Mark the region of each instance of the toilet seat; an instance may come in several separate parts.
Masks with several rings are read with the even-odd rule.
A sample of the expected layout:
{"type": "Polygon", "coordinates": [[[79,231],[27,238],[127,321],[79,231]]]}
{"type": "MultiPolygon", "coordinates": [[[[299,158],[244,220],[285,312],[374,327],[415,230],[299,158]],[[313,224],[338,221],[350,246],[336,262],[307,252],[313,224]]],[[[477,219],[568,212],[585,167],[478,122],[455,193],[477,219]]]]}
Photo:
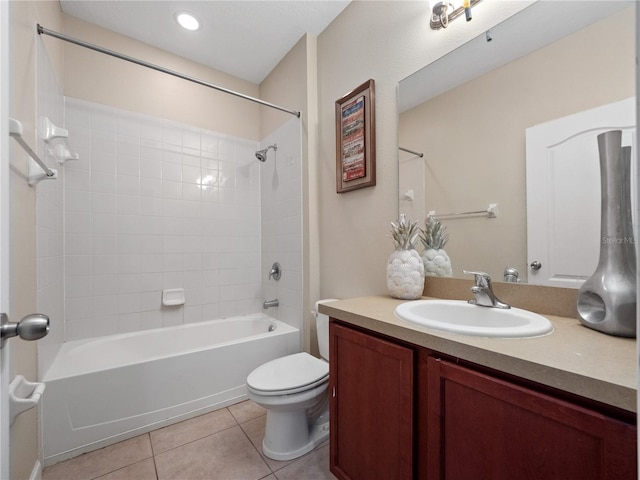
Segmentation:
{"type": "Polygon", "coordinates": [[[268,396],[273,395],[287,395],[309,390],[329,380],[329,364],[305,352],[302,352],[272,360],[255,369],[247,378],[247,385],[250,391],[256,394],[268,396]]]}

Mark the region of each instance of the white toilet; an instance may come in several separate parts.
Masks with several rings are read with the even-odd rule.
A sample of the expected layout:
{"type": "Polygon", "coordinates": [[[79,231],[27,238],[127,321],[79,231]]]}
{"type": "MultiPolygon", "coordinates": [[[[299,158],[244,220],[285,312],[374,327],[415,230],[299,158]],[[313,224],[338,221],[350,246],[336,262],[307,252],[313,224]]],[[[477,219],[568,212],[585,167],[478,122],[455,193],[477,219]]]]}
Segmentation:
{"type": "Polygon", "coordinates": [[[270,361],[253,370],[247,377],[248,397],[267,410],[266,426],[262,449],[267,457],[277,460],[290,460],[303,455],[329,438],[329,399],[328,392],[329,370],[329,317],[317,312],[318,304],[334,301],[334,299],[317,301],[315,308],[316,325],[319,350],[323,360],[304,352],[290,355],[270,361]]]}

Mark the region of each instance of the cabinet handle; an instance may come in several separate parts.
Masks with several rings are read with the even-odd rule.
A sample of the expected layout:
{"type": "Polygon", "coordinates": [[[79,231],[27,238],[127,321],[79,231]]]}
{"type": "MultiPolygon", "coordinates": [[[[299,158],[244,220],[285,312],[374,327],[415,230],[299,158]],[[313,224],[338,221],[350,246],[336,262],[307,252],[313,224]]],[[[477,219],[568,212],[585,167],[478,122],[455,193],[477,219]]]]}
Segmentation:
{"type": "Polygon", "coordinates": [[[336,395],[336,390],[335,385],[332,390],[332,395],[335,399],[336,395]]]}

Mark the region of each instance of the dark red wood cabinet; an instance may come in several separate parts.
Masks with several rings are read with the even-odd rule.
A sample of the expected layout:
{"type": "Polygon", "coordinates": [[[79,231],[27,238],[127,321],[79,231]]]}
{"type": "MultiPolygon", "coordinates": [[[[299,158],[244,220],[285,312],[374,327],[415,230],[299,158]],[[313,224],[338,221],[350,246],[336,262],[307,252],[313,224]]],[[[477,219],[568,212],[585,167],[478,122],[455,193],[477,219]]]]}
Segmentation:
{"type": "Polygon", "coordinates": [[[331,471],[339,478],[345,480],[398,480],[411,479],[413,474],[413,426],[414,398],[413,394],[414,376],[414,350],[343,326],[332,322],[330,326],[330,433],[331,471]]]}
{"type": "Polygon", "coordinates": [[[331,450],[331,471],[340,480],[615,480],[637,480],[637,441],[635,419],[632,414],[616,419],[607,412],[568,394],[554,395],[550,390],[476,366],[458,364],[455,360],[423,348],[391,339],[332,320],[330,328],[331,450]]]}
{"type": "Polygon", "coordinates": [[[428,380],[427,447],[428,465],[427,478],[453,480],[553,480],[617,480],[637,478],[636,455],[636,430],[634,426],[572,403],[445,361],[430,357],[428,361],[428,380]]]}

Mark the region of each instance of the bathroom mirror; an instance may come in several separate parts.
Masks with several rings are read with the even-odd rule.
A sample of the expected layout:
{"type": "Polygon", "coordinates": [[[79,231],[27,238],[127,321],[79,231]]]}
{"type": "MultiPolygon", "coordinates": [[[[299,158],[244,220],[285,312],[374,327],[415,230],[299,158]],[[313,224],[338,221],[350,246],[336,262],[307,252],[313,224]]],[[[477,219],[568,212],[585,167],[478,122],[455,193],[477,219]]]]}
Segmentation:
{"type": "MultiPolygon", "coordinates": [[[[527,251],[526,129],[534,126],[635,96],[635,14],[633,2],[617,1],[546,2],[539,1],[445,56],[401,81],[399,85],[399,210],[421,225],[430,211],[435,211],[447,229],[449,240],[445,248],[451,258],[454,277],[463,278],[462,269],[487,271],[495,281],[502,281],[506,266],[518,269],[521,282],[526,282],[531,273],[527,251]],[[466,215],[446,215],[446,213],[482,212],[466,215]],[[484,213],[495,205],[495,216],[484,213]]],[[[591,211],[579,211],[575,214],[593,216],[600,222],[599,205],[591,211]]],[[[596,265],[598,246],[584,260],[596,265]]]]}

